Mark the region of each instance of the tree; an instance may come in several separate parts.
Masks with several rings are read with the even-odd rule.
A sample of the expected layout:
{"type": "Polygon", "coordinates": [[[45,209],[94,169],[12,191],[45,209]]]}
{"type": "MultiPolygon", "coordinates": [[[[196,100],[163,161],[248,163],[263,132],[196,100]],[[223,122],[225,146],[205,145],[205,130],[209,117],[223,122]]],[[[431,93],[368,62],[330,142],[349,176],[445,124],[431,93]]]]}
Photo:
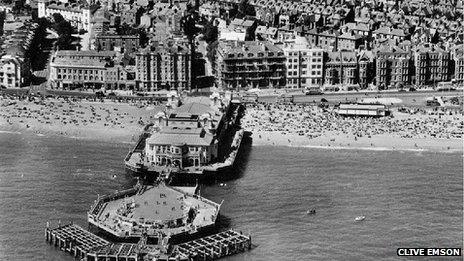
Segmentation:
{"type": "Polygon", "coordinates": [[[208,22],[204,27],[203,31],[204,39],[208,44],[209,44],[216,41],[218,38],[219,32],[217,26],[215,26],[211,23],[213,22],[208,22]]]}
{"type": "MultiPolygon", "coordinates": [[[[196,22],[198,18],[198,16],[194,9],[190,9],[190,10],[194,10],[189,13],[186,14],[181,20],[181,26],[183,29],[184,34],[186,35],[189,41],[190,49],[190,56],[191,63],[193,66],[194,62],[193,61],[195,57],[195,36],[198,34],[199,30],[196,26],[196,22]]],[[[192,66],[190,66],[190,71],[191,75],[190,84],[191,88],[195,88],[195,82],[196,76],[192,66]]]]}
{"type": "Polygon", "coordinates": [[[61,22],[65,20],[64,19],[62,15],[58,13],[54,13],[53,15],[52,13],[53,20],[54,18],[54,23],[56,24],[61,22]]]}
{"type": "Polygon", "coordinates": [[[56,42],[56,46],[60,49],[71,49],[72,37],[71,35],[73,31],[73,29],[70,23],[63,18],[61,14],[55,13],[53,15],[54,22],[55,22],[53,26],[55,30],[59,36],[56,42]]]}
{"type": "Polygon", "coordinates": [[[246,16],[255,16],[256,14],[254,6],[249,4],[248,1],[249,0],[241,0],[241,1],[238,7],[238,14],[239,18],[242,18],[246,16]]]}
{"type": "Polygon", "coordinates": [[[216,53],[217,47],[219,43],[217,40],[213,42],[209,44],[208,43],[207,49],[206,47],[207,52],[206,56],[208,60],[209,60],[211,64],[214,64],[216,57],[216,53]]]}

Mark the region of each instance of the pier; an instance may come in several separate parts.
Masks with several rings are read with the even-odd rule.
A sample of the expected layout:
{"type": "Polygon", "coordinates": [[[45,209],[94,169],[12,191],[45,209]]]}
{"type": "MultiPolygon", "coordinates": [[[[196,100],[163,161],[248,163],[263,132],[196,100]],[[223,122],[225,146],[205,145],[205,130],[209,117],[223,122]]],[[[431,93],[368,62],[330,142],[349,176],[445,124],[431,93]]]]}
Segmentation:
{"type": "Polygon", "coordinates": [[[59,225],[57,228],[51,229],[48,223],[45,231],[46,241],[64,251],[69,253],[73,256],[80,259],[85,257],[88,252],[93,249],[109,245],[111,243],[106,240],[93,234],[77,225],[71,223],[63,226],[59,225]]]}
{"type": "MultiPolygon", "coordinates": [[[[84,229],[77,225],[70,224],[52,229],[47,226],[45,235],[47,242],[57,247],[61,250],[69,253],[78,260],[94,261],[101,260],[113,260],[136,261],[142,261],[146,257],[155,257],[159,260],[172,261],[187,260],[187,257],[179,253],[168,251],[169,245],[152,245],[146,244],[147,238],[143,236],[137,244],[131,243],[111,243],[104,239],[84,229]]],[[[148,260],[154,260],[152,258],[148,260]]]]}
{"type": "Polygon", "coordinates": [[[177,245],[177,250],[182,254],[186,256],[191,256],[195,257],[195,260],[215,260],[227,256],[244,252],[251,249],[251,236],[246,236],[239,232],[233,230],[229,230],[223,232],[177,245]]]}
{"type": "Polygon", "coordinates": [[[223,257],[241,253],[251,249],[251,236],[247,236],[239,232],[233,230],[229,230],[181,244],[170,246],[166,240],[162,240],[160,245],[148,245],[146,235],[140,239],[139,243],[112,243],[84,229],[77,225],[71,223],[66,225],[51,229],[48,223],[45,232],[46,241],[63,251],[69,253],[77,259],[89,261],[106,260],[140,261],[148,259],[151,260],[180,261],[193,260],[216,260],[223,257]]]}

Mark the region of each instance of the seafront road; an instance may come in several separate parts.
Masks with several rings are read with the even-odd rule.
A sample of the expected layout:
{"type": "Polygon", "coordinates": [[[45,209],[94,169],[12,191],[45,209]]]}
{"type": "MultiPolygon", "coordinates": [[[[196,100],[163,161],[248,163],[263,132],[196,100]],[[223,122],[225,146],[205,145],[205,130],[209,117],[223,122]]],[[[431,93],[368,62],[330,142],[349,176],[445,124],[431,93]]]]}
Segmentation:
{"type": "MultiPolygon", "coordinates": [[[[461,96],[463,91],[450,91],[446,92],[432,91],[416,91],[414,92],[373,92],[339,93],[325,93],[321,95],[306,95],[302,93],[297,93],[293,94],[295,103],[309,103],[314,102],[319,103],[323,98],[330,103],[335,103],[347,101],[359,101],[364,98],[397,98],[403,101],[395,106],[416,106],[421,107],[425,106],[425,102],[428,97],[440,96],[461,96]]],[[[263,102],[270,102],[275,101],[278,96],[274,95],[272,96],[259,96],[258,101],[263,102]]]]}

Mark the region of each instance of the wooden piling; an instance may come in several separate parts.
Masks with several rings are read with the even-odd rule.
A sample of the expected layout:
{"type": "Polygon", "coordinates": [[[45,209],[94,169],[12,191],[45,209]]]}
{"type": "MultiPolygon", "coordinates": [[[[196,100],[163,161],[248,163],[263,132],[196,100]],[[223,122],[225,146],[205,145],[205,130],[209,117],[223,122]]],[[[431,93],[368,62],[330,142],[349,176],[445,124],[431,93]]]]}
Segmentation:
{"type": "Polygon", "coordinates": [[[179,252],[187,256],[191,256],[192,253],[200,258],[200,260],[215,260],[221,258],[225,256],[241,253],[247,250],[251,249],[251,238],[249,235],[248,237],[238,232],[231,230],[227,231],[216,234],[202,238],[177,245],[179,252]]]}

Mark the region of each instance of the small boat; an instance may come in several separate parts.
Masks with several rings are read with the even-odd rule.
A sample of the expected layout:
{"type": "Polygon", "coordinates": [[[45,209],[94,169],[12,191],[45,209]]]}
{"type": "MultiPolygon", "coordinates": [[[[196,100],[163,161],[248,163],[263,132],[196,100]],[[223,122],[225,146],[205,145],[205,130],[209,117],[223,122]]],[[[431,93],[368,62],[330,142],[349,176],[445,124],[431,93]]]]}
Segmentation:
{"type": "Polygon", "coordinates": [[[355,221],[363,221],[365,218],[365,216],[359,216],[355,218],[355,221]]]}
{"type": "Polygon", "coordinates": [[[306,214],[309,215],[316,214],[316,209],[312,208],[314,209],[307,210],[306,214]]]}
{"type": "Polygon", "coordinates": [[[220,187],[224,187],[228,185],[225,183],[220,183],[219,185],[220,187]]]}

